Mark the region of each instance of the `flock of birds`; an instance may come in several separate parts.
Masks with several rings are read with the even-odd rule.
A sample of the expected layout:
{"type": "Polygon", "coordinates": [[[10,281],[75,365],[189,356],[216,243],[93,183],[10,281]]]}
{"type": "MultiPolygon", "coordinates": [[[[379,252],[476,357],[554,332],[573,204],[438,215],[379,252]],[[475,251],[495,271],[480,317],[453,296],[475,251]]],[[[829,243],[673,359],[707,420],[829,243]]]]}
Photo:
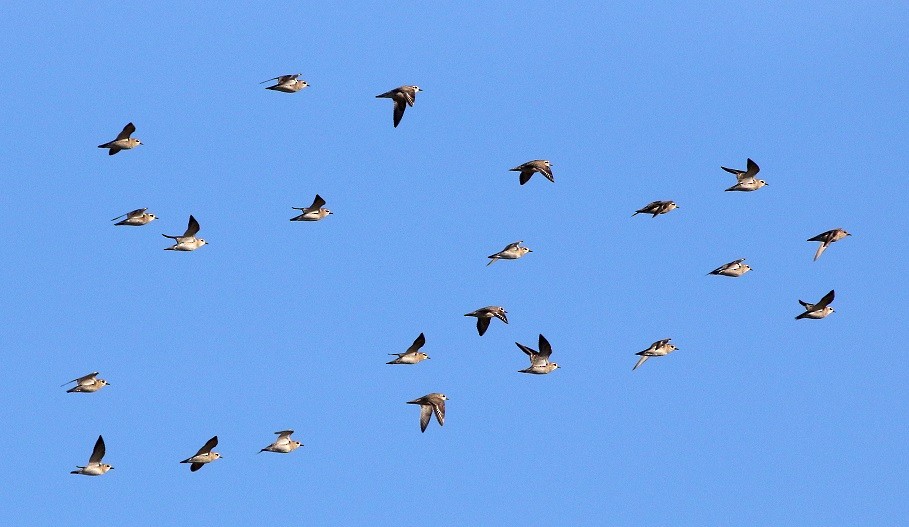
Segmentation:
{"type": "MultiPolygon", "coordinates": [[[[549,374],[560,366],[550,360],[553,350],[547,339],[540,333],[537,350],[516,342],[519,349],[528,356],[530,366],[518,372],[538,375],[549,374]]],[[[447,396],[441,393],[430,393],[406,403],[420,406],[420,429],[425,433],[433,414],[440,426],[444,425],[447,396]]],[[[416,94],[422,90],[416,85],[405,85],[375,96],[393,100],[393,127],[400,125],[406,108],[414,105],[416,94]]],[[[752,192],[768,185],[766,181],[755,178],[761,169],[750,157],[744,170],[720,167],[736,177],[736,183],[725,191],[752,192]]],[[[196,237],[200,229],[200,223],[190,214],[187,227],[182,235],[161,234],[175,243],[164,250],[190,252],[208,244],[204,239],[196,237]]],[[[114,467],[102,462],[106,449],[103,437],[99,436],[86,466],[78,466],[71,474],[102,476],[114,467]]],[[[831,290],[814,304],[798,300],[804,309],[795,319],[821,319],[832,313],[835,292],[831,290]]],[[[508,324],[507,311],[502,306],[487,306],[463,315],[477,318],[476,328],[480,337],[486,333],[494,317],[508,324]]],[[[431,357],[419,350],[426,344],[425,336],[422,332],[403,353],[392,353],[396,358],[386,363],[393,365],[415,365],[431,357]]],[[[128,123],[114,140],[100,145],[110,156],[143,144],[131,135],[137,130],[133,123],[128,123]]],[[[554,183],[551,163],[547,160],[532,160],[509,170],[520,173],[519,184],[524,186],[536,172],[554,183]]],[[[192,456],[179,462],[189,464],[193,472],[223,456],[213,450],[217,445],[219,437],[213,436],[192,456]]],[[[289,221],[320,221],[333,213],[324,207],[326,201],[318,193],[309,207],[291,207],[301,212],[289,221]]],[[[277,76],[262,83],[276,81],[265,89],[288,93],[296,93],[310,85],[297,74],[277,76]]],[[[111,384],[98,377],[99,372],[93,372],[63,384],[76,383],[67,393],[94,393],[111,384]]],[[[668,338],[655,341],[646,349],[636,353],[639,358],[633,367],[634,371],[650,358],[664,356],[678,349],[668,338]]],[[[144,226],[158,218],[142,207],[114,218],[115,226],[144,226]]],[[[290,438],[294,430],[277,431],[278,438],[259,452],[289,453],[304,445],[290,438]]],[[[835,228],[808,239],[819,244],[813,260],[818,259],[831,244],[851,235],[843,229],[835,228]]],[[[508,244],[503,250],[489,256],[487,266],[499,260],[517,260],[534,251],[518,242],[508,244]]],[[[722,265],[707,274],[739,278],[751,270],[743,258],[722,265]]],[[[631,215],[650,214],[654,218],[679,208],[675,201],[654,201],[637,210],[631,215]]]]}

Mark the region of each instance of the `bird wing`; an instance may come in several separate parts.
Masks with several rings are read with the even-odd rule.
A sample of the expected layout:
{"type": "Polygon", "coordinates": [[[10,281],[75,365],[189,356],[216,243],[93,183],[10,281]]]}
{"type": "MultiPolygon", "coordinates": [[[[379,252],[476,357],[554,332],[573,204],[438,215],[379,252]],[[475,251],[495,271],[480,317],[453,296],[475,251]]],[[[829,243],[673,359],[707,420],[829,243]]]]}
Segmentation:
{"type": "Polygon", "coordinates": [[[397,98],[393,98],[394,106],[393,117],[393,121],[394,127],[397,127],[401,120],[403,116],[406,106],[404,100],[397,98]]]}
{"type": "Polygon", "coordinates": [[[89,460],[89,464],[96,464],[100,463],[106,452],[105,444],[102,436],[100,435],[94,446],[93,451],[91,455],[89,460]]]}
{"type": "Polygon", "coordinates": [[[736,175],[738,179],[740,175],[744,173],[744,171],[737,169],[730,168],[722,166],[721,167],[722,169],[732,174],[736,175]]]}
{"type": "Polygon", "coordinates": [[[829,241],[822,241],[824,242],[820,243],[818,247],[814,256],[813,261],[815,261],[819,258],[829,245],[829,241]]]}
{"type": "Polygon", "coordinates": [[[491,322],[491,318],[479,317],[477,319],[477,328],[479,336],[483,336],[487,330],[491,322]]]}
{"type": "Polygon", "coordinates": [[[747,160],[747,171],[738,179],[747,179],[754,178],[760,170],[759,166],[751,159],[749,157],[747,160]]]}
{"type": "Polygon", "coordinates": [[[187,228],[183,236],[184,237],[194,237],[196,233],[200,230],[200,225],[194,216],[190,215],[187,228]]]}
{"type": "Polygon", "coordinates": [[[131,134],[135,132],[136,128],[132,122],[131,122],[126,125],[118,135],[115,140],[117,141],[129,138],[131,134]]]}
{"type": "Polygon", "coordinates": [[[318,210],[326,204],[326,201],[317,193],[312,204],[307,210],[308,211],[318,210]]]}
{"type": "Polygon", "coordinates": [[[67,382],[67,383],[62,384],[61,387],[73,382],[75,382],[82,385],[83,381],[95,378],[99,373],[100,372],[93,372],[91,373],[86,375],[72,380],[67,382]]]}
{"type": "Polygon", "coordinates": [[[523,185],[527,183],[531,178],[534,172],[535,171],[529,170],[522,170],[519,177],[519,181],[520,185],[523,185]]]}
{"type": "Polygon", "coordinates": [[[537,167],[540,173],[544,175],[546,178],[552,182],[554,182],[554,178],[553,176],[551,167],[548,166],[541,162],[537,167]]]}
{"type": "Polygon", "coordinates": [[[288,430],[280,431],[274,433],[279,436],[275,442],[279,442],[283,440],[289,440],[290,436],[294,433],[294,430],[290,429],[288,430]]]}
{"type": "Polygon", "coordinates": [[[502,252],[506,252],[507,251],[516,249],[522,242],[523,244],[523,240],[519,240],[521,241],[514,242],[510,244],[509,244],[504,248],[502,252]]]}
{"type": "Polygon", "coordinates": [[[832,290],[825,295],[824,295],[818,303],[813,306],[814,310],[819,310],[823,309],[829,305],[834,299],[836,291],[832,290]]]}
{"type": "Polygon", "coordinates": [[[832,236],[835,230],[830,230],[822,233],[813,237],[808,239],[807,241],[812,242],[814,241],[819,242],[828,243],[832,236]]]}
{"type": "Polygon", "coordinates": [[[421,408],[420,421],[421,432],[424,432],[428,425],[430,417],[433,412],[434,405],[428,404],[421,404],[421,408]]]}
{"type": "Polygon", "coordinates": [[[633,368],[633,371],[638,367],[640,366],[649,359],[649,355],[641,355],[640,359],[637,362],[633,368]]]}
{"type": "Polygon", "coordinates": [[[505,310],[501,308],[493,310],[493,315],[501,320],[505,323],[507,324],[508,322],[505,310]]]}
{"type": "Polygon", "coordinates": [[[416,91],[409,87],[403,87],[399,89],[399,90],[404,99],[408,105],[412,107],[415,101],[416,91]]]}
{"type": "Polygon", "coordinates": [[[147,209],[148,208],[141,208],[128,212],[126,215],[128,220],[129,219],[139,217],[143,215],[147,209]]]}
{"type": "Polygon", "coordinates": [[[552,353],[552,348],[550,344],[546,338],[541,334],[539,336],[539,349],[538,356],[545,360],[545,362],[549,363],[549,358],[552,353]]]}
{"type": "Polygon", "coordinates": [[[204,446],[201,448],[199,450],[193,457],[201,455],[207,454],[217,445],[218,441],[218,437],[214,436],[206,442],[204,446]]]}
{"type": "Polygon", "coordinates": [[[445,401],[441,399],[437,398],[432,398],[432,409],[440,426],[444,425],[445,413],[445,401]]]}
{"type": "Polygon", "coordinates": [[[205,465],[202,463],[192,463],[190,469],[193,472],[197,471],[203,467],[205,465]]]}
{"type": "Polygon", "coordinates": [[[405,354],[413,353],[418,351],[422,347],[425,345],[425,337],[422,332],[413,342],[411,346],[406,350],[405,354]]]}
{"type": "Polygon", "coordinates": [[[534,356],[537,355],[537,351],[530,348],[520,343],[516,342],[515,343],[519,348],[522,351],[531,358],[531,363],[534,356]]]}

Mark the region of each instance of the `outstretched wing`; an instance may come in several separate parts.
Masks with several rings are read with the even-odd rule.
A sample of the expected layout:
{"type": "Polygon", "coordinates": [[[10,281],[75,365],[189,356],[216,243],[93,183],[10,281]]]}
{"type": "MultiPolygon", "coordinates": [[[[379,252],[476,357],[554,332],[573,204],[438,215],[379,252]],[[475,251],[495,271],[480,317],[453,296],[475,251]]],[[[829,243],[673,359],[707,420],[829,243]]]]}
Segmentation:
{"type": "Polygon", "coordinates": [[[477,319],[477,328],[479,336],[483,336],[487,330],[491,322],[491,318],[479,317],[477,319]]]}
{"type": "Polygon", "coordinates": [[[813,306],[815,310],[819,310],[823,309],[829,305],[834,299],[836,291],[832,290],[825,295],[824,295],[818,303],[813,306]]]}
{"type": "Polygon", "coordinates": [[[136,128],[132,122],[131,122],[124,126],[123,130],[119,133],[115,140],[120,141],[118,140],[128,139],[131,134],[135,132],[136,128]]]}
{"type": "Polygon", "coordinates": [[[276,442],[280,442],[289,440],[290,436],[294,433],[294,430],[288,430],[280,431],[274,433],[278,435],[276,442]]]}
{"type": "Polygon", "coordinates": [[[195,216],[190,215],[187,228],[183,236],[184,237],[194,237],[196,233],[200,230],[200,226],[198,222],[194,217],[195,216]]]}
{"type": "Polygon", "coordinates": [[[747,179],[754,178],[760,170],[759,166],[751,159],[749,157],[747,160],[747,169],[745,173],[739,179],[747,179]]]}
{"type": "Polygon", "coordinates": [[[399,98],[393,98],[394,106],[393,117],[393,121],[394,127],[397,127],[401,120],[404,114],[406,108],[406,104],[404,100],[399,98]]]}
{"type": "Polygon", "coordinates": [[[75,382],[78,384],[82,384],[86,380],[94,379],[100,372],[93,372],[86,375],[72,380],[60,386],[65,386],[70,383],[75,382]]]}
{"type": "Polygon", "coordinates": [[[311,211],[318,210],[326,204],[326,201],[317,193],[313,202],[307,211],[311,211]]]}
{"type": "Polygon", "coordinates": [[[106,452],[105,444],[102,436],[100,435],[94,446],[93,451],[89,460],[89,464],[96,464],[100,463],[106,452]]]}
{"type": "Polygon", "coordinates": [[[420,421],[421,432],[424,432],[428,425],[431,415],[433,411],[433,405],[429,404],[421,404],[421,408],[420,421]]]}
{"type": "Polygon", "coordinates": [[[546,338],[541,334],[539,336],[539,349],[538,356],[542,358],[547,362],[549,362],[549,358],[552,353],[552,348],[550,344],[546,338]]]}
{"type": "Polygon", "coordinates": [[[522,351],[532,359],[537,354],[536,350],[534,350],[520,343],[516,342],[515,343],[519,348],[522,351]]]}
{"type": "Polygon", "coordinates": [[[411,346],[406,350],[405,354],[417,352],[419,349],[425,345],[425,337],[422,332],[413,342],[411,346]]]}
{"type": "Polygon", "coordinates": [[[193,457],[201,455],[207,454],[217,445],[218,441],[218,437],[214,436],[205,443],[205,444],[193,457]]]}
{"type": "Polygon", "coordinates": [[[445,413],[445,400],[438,398],[433,398],[432,403],[432,408],[435,414],[437,420],[440,426],[444,425],[445,413]]]}

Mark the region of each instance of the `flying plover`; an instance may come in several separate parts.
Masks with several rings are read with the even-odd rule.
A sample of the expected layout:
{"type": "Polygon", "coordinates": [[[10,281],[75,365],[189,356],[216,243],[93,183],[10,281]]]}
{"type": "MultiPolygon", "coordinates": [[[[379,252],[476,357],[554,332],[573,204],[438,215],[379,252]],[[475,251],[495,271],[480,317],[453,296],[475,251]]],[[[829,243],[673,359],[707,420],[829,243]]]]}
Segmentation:
{"type": "Polygon", "coordinates": [[[515,344],[530,358],[531,366],[525,369],[518,371],[522,373],[535,374],[547,374],[555,369],[559,368],[559,364],[549,361],[552,351],[551,345],[541,333],[538,340],[539,352],[517,342],[515,344]]]}
{"type": "Polygon", "coordinates": [[[645,362],[651,357],[664,356],[678,349],[677,347],[670,343],[670,339],[664,339],[653,343],[648,349],[635,353],[641,357],[632,369],[634,370],[645,362]]]}
{"type": "Polygon", "coordinates": [[[100,434],[94,446],[94,447],[87,466],[77,466],[77,470],[71,471],[70,474],[75,474],[93,476],[99,476],[104,474],[115,467],[101,462],[106,452],[105,442],[100,434]]]}
{"type": "Polygon", "coordinates": [[[509,170],[520,172],[519,181],[520,185],[527,183],[534,173],[539,173],[546,177],[549,181],[554,182],[554,178],[552,173],[550,160],[533,160],[522,164],[509,170]]]}
{"type": "Polygon", "coordinates": [[[98,145],[98,148],[109,148],[109,155],[113,155],[124,149],[131,149],[143,143],[137,138],[130,138],[131,134],[135,132],[136,128],[133,123],[129,122],[123,129],[114,140],[104,144],[98,145]]]}
{"type": "Polygon", "coordinates": [[[816,261],[831,243],[838,241],[848,236],[852,235],[841,228],[832,229],[806,240],[810,242],[820,242],[820,246],[818,248],[814,257],[814,261],[816,261]]]}
{"type": "Polygon", "coordinates": [[[492,260],[487,264],[487,267],[499,259],[513,260],[520,258],[533,250],[519,245],[524,242],[522,240],[507,245],[503,250],[487,257],[492,260]]]}
{"type": "Polygon", "coordinates": [[[477,317],[477,329],[480,336],[483,336],[487,330],[493,317],[498,318],[508,325],[507,312],[503,307],[497,306],[488,306],[476,310],[463,316],[467,316],[477,317]]]}
{"type": "Polygon", "coordinates": [[[440,426],[444,426],[445,412],[445,401],[448,400],[446,395],[439,393],[431,393],[412,401],[408,401],[407,404],[415,404],[420,405],[421,409],[420,418],[420,422],[421,432],[425,432],[432,414],[434,413],[440,426]]]}
{"type": "Polygon", "coordinates": [[[190,214],[187,228],[182,236],[174,236],[163,234],[161,235],[174,240],[177,242],[171,247],[165,248],[165,250],[186,251],[193,251],[208,243],[203,239],[194,237],[200,229],[198,221],[190,214]]]}
{"type": "Polygon", "coordinates": [[[262,84],[272,81],[277,81],[273,86],[266,87],[266,89],[288,93],[294,93],[299,91],[304,88],[308,87],[309,85],[306,81],[298,78],[301,74],[295,74],[283,75],[260,82],[262,84]]]}
{"type": "Polygon", "coordinates": [[[218,437],[214,436],[206,442],[204,446],[193,456],[182,461],[179,463],[191,463],[190,471],[194,472],[200,469],[205,464],[206,464],[223,457],[218,453],[211,450],[218,444],[218,437]]]}
{"type": "Polygon", "coordinates": [[[766,185],[766,181],[754,178],[760,170],[759,166],[752,160],[748,157],[747,162],[747,167],[745,171],[721,166],[722,169],[736,176],[737,182],[734,186],[727,188],[726,191],[746,191],[744,192],[754,191],[766,185]]]}
{"type": "Polygon", "coordinates": [[[396,128],[401,120],[407,106],[413,106],[415,101],[416,93],[423,90],[417,86],[407,86],[405,85],[376,96],[376,98],[388,98],[392,99],[394,103],[393,122],[396,128]]]}
{"type": "Polygon", "coordinates": [[[304,208],[292,207],[292,209],[303,211],[302,213],[289,220],[291,221],[318,221],[333,213],[331,211],[323,207],[327,202],[317,194],[316,195],[313,202],[309,207],[304,208]]]}
{"type": "Polygon", "coordinates": [[[424,335],[422,332],[413,342],[411,346],[403,353],[391,353],[390,355],[398,357],[386,364],[416,364],[426,359],[430,358],[427,354],[419,351],[425,344],[426,340],[424,335]]]}
{"type": "Polygon", "coordinates": [[[679,207],[672,201],[655,201],[646,205],[642,208],[636,211],[632,216],[632,217],[640,213],[647,213],[652,214],[652,218],[669,212],[679,207]]]}
{"type": "Polygon", "coordinates": [[[95,392],[110,384],[105,380],[96,378],[99,372],[94,372],[72,380],[60,386],[62,387],[75,381],[76,385],[69,389],[66,393],[90,393],[95,392]]]}
{"type": "Polygon", "coordinates": [[[142,208],[134,210],[110,220],[111,221],[115,221],[125,216],[125,219],[116,223],[115,226],[142,226],[147,224],[154,220],[159,219],[154,214],[146,213],[147,208],[142,208]]]}
{"type": "Polygon", "coordinates": [[[817,304],[811,304],[798,299],[799,303],[805,308],[804,312],[795,317],[797,319],[802,319],[806,318],[815,319],[822,319],[834,312],[834,308],[828,305],[834,300],[835,294],[835,290],[830,290],[817,304]]]}

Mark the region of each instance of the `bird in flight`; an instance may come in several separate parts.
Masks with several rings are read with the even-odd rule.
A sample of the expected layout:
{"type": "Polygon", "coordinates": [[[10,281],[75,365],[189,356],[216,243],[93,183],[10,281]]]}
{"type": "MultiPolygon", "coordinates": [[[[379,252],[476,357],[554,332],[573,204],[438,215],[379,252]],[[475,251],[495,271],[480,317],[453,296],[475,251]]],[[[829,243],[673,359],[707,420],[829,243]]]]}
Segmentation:
{"type": "Polygon", "coordinates": [[[423,91],[420,87],[413,85],[409,86],[405,85],[376,96],[376,98],[389,98],[393,100],[394,104],[393,119],[394,127],[397,127],[401,120],[407,106],[413,106],[417,92],[423,91]]]}

